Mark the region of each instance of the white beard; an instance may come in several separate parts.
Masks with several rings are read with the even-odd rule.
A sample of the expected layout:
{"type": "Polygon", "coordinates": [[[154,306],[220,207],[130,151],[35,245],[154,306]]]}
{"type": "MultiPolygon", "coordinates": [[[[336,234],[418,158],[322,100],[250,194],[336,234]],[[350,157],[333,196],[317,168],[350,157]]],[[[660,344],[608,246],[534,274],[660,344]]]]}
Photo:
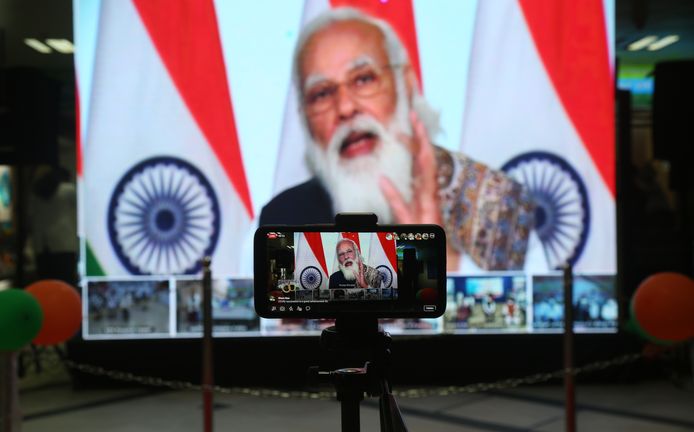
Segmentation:
{"type": "Polygon", "coordinates": [[[342,273],[347,280],[351,281],[356,280],[357,275],[358,263],[356,260],[346,260],[343,264],[339,264],[339,268],[342,273]],[[349,261],[353,264],[350,266],[346,266],[349,261]]]}
{"type": "Polygon", "coordinates": [[[387,129],[370,115],[359,115],[352,121],[342,125],[336,130],[325,151],[314,141],[307,146],[307,159],[315,174],[327,189],[332,199],[333,209],[336,213],[343,212],[371,212],[377,215],[380,223],[386,224],[394,223],[393,215],[388,201],[383,194],[379,185],[380,176],[385,176],[393,183],[406,202],[410,202],[412,198],[412,173],[413,159],[411,154],[404,144],[397,140],[397,134],[401,131],[407,134],[410,130],[407,121],[394,120],[387,129]],[[352,159],[341,159],[339,152],[343,141],[353,132],[370,132],[378,138],[377,146],[372,153],[352,159]]]}

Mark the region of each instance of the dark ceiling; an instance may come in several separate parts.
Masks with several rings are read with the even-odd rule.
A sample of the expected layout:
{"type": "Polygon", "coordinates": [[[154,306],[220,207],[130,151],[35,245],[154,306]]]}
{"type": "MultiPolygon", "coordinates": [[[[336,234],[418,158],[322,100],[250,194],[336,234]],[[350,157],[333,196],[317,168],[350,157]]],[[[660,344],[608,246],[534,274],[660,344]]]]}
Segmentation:
{"type": "MultiPolygon", "coordinates": [[[[652,64],[659,61],[677,59],[694,59],[694,0],[616,0],[616,51],[620,64],[652,64]],[[668,34],[676,34],[680,36],[680,41],[661,50],[653,52],[645,50],[634,52],[625,50],[628,44],[647,35],[664,36],[668,34]]],[[[0,66],[30,66],[47,70],[71,80],[73,76],[72,67],[72,56],[57,54],[43,55],[26,46],[23,41],[26,37],[45,38],[65,38],[72,39],[72,0],[0,0],[0,66]]]]}
{"type": "Polygon", "coordinates": [[[694,59],[694,0],[616,0],[616,29],[615,42],[617,55],[621,64],[653,64],[665,60],[694,59]],[[657,51],[642,50],[631,52],[626,49],[629,44],[646,36],[651,35],[662,37],[672,34],[678,35],[681,39],[674,44],[657,51]]]}

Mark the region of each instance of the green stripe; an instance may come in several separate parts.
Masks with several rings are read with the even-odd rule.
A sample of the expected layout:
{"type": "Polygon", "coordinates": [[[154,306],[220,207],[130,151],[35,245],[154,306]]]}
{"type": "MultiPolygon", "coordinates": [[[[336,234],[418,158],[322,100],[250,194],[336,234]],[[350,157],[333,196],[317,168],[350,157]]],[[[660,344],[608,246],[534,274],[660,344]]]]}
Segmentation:
{"type": "Polygon", "coordinates": [[[106,275],[96,256],[93,252],[88,241],[86,243],[86,270],[87,276],[104,276],[106,275]]]}

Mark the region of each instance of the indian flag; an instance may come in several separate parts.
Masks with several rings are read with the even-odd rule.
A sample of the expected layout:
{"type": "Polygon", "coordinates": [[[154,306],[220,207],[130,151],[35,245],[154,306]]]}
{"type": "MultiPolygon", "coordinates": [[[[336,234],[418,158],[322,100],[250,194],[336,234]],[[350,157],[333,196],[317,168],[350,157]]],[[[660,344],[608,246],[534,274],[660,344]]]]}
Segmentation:
{"type": "Polygon", "coordinates": [[[295,270],[294,277],[298,282],[302,289],[328,289],[329,274],[327,270],[326,259],[321,232],[304,232],[294,234],[295,256],[295,270]]]}
{"type": "Polygon", "coordinates": [[[367,263],[378,270],[383,276],[385,288],[398,288],[397,277],[397,256],[395,240],[391,233],[379,232],[371,233],[369,254],[367,263]]]}
{"type": "Polygon", "coordinates": [[[569,262],[579,271],[616,272],[614,89],[610,49],[611,12],[603,0],[567,1],[541,0],[479,1],[472,48],[461,144],[462,152],[495,168],[501,168],[527,187],[537,203],[535,230],[531,235],[525,269],[536,272],[547,271],[569,262]]]}
{"type": "Polygon", "coordinates": [[[234,275],[239,273],[241,246],[246,238],[253,216],[253,209],[240,149],[213,0],[179,1],[149,0],[102,1],[98,12],[98,37],[94,46],[93,72],[88,83],[81,80],[79,58],[77,70],[81,108],[89,111],[80,116],[87,123],[82,125],[78,159],[81,189],[80,202],[87,275],[170,274],[197,273],[203,256],[211,256],[216,274],[234,275]]]}

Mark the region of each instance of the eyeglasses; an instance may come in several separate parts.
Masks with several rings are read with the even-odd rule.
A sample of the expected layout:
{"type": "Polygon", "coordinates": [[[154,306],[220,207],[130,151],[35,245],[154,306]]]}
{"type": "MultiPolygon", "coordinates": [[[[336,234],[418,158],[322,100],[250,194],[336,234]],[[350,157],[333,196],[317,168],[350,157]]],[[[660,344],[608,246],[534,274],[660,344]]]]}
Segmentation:
{"type": "Polygon", "coordinates": [[[380,69],[373,65],[364,65],[351,70],[345,80],[340,82],[328,81],[323,81],[316,84],[305,90],[303,99],[306,112],[309,115],[315,115],[320,114],[334,107],[339,89],[339,87],[344,85],[347,90],[353,97],[364,98],[374,97],[384,89],[384,83],[387,82],[386,69],[397,67],[397,65],[386,65],[384,68],[380,69]]]}
{"type": "Polygon", "coordinates": [[[351,249],[344,250],[344,251],[337,254],[338,258],[342,259],[343,258],[346,256],[354,253],[354,250],[350,248],[351,249]]]}

